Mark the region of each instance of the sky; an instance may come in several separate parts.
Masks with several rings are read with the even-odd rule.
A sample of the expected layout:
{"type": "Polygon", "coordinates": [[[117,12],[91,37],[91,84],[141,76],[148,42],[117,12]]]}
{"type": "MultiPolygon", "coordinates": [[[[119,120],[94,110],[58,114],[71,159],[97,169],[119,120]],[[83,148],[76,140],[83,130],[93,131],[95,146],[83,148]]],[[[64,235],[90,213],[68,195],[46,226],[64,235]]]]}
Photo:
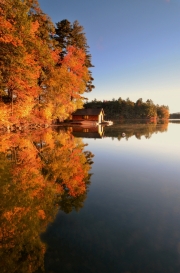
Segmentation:
{"type": "Polygon", "coordinates": [[[94,68],[91,69],[95,87],[92,92],[83,94],[90,101],[95,99],[100,100],[109,100],[121,98],[124,99],[129,99],[135,102],[141,97],[144,101],[151,99],[155,104],[164,105],[168,105],[171,113],[180,112],[180,0],[75,0],[39,0],[40,7],[51,19],[55,23],[65,19],[69,20],[72,24],[76,19],[84,28],[94,68]]]}

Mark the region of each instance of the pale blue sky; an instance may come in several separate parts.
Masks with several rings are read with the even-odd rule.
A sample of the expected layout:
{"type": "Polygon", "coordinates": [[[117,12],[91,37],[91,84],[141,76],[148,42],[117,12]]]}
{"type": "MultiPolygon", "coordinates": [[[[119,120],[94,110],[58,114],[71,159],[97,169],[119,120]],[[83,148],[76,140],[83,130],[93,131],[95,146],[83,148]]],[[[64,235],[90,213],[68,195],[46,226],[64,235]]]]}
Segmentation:
{"type": "Polygon", "coordinates": [[[155,104],[164,104],[170,106],[170,112],[180,112],[180,0],[78,0],[38,0],[43,11],[48,14],[54,23],[67,18],[70,22],[77,20],[84,28],[92,57],[92,62],[95,66],[92,71],[96,88],[90,93],[84,93],[90,100],[95,99],[105,100],[122,97],[125,100],[128,96],[133,102],[140,98],[145,101],[151,98],[155,104]]]}

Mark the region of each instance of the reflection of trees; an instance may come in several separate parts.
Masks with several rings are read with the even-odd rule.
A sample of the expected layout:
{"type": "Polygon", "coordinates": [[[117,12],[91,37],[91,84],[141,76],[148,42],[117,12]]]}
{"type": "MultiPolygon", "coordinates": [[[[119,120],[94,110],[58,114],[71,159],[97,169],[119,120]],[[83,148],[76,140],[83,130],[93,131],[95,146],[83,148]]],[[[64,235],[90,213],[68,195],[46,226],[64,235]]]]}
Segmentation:
{"type": "Polygon", "coordinates": [[[180,122],[180,120],[169,120],[169,123],[175,123],[179,124],[180,122]]]}
{"type": "Polygon", "coordinates": [[[147,139],[151,138],[151,136],[155,133],[161,132],[166,132],[168,128],[168,122],[164,123],[160,123],[142,124],[115,124],[111,127],[105,127],[104,132],[105,130],[104,136],[107,137],[118,138],[119,141],[120,139],[125,137],[127,140],[131,137],[134,136],[138,139],[141,139],[142,135],[143,136],[147,139]]]}
{"type": "Polygon", "coordinates": [[[39,234],[43,232],[49,222],[53,220],[57,212],[59,205],[66,213],[74,208],[79,210],[82,206],[87,194],[87,188],[90,183],[89,178],[89,173],[92,154],[89,152],[83,152],[84,146],[81,140],[76,140],[70,133],[61,131],[59,134],[49,130],[27,135],[17,134],[0,136],[0,239],[0,272],[35,272],[39,267],[43,268],[45,246],[40,239],[39,234]]]}
{"type": "MultiPolygon", "coordinates": [[[[60,209],[66,213],[70,213],[74,208],[77,211],[79,211],[83,206],[85,200],[87,196],[87,191],[90,184],[90,179],[92,174],[89,174],[89,172],[84,181],[85,189],[84,193],[83,193],[80,195],[75,195],[77,196],[71,195],[69,193],[69,189],[65,187],[64,186],[64,191],[59,202],[60,209]]],[[[93,163],[92,159],[94,155],[89,151],[85,151],[84,154],[86,159],[85,163],[88,167],[93,163]]]]}
{"type": "MultiPolygon", "coordinates": [[[[1,272],[32,272],[43,265],[43,255],[46,248],[39,238],[39,233],[47,223],[49,217],[48,214],[48,209],[50,209],[51,205],[50,199],[54,196],[50,185],[45,186],[45,182],[40,171],[40,160],[35,156],[37,155],[32,144],[26,139],[18,140],[16,136],[7,140],[7,146],[4,140],[3,143],[8,149],[8,157],[4,158],[3,163],[5,167],[6,172],[1,172],[0,197],[0,235],[1,249],[0,253],[1,257],[1,261],[0,266],[1,272]],[[37,159],[37,164],[35,163],[37,159]]],[[[1,153],[1,158],[4,157],[4,153],[1,153]]]]}
{"type": "Polygon", "coordinates": [[[68,133],[64,133],[64,131],[60,131],[59,133],[53,132],[51,141],[51,145],[47,146],[46,144],[43,148],[39,149],[39,152],[41,156],[43,164],[43,173],[46,179],[46,180],[55,182],[62,192],[67,191],[70,195],[75,197],[84,193],[86,189],[84,181],[87,178],[89,169],[90,169],[90,165],[87,158],[85,153],[83,153],[84,145],[81,139],[75,139],[72,135],[68,133]]]}
{"type": "Polygon", "coordinates": [[[58,203],[60,207],[60,209],[66,213],[70,213],[73,210],[79,211],[83,206],[84,204],[84,202],[87,196],[87,191],[90,184],[90,182],[91,174],[89,174],[87,178],[85,180],[85,184],[86,190],[83,194],[75,196],[72,196],[70,195],[68,190],[66,189],[65,188],[63,195],[62,193],[61,198],[58,203]]]}

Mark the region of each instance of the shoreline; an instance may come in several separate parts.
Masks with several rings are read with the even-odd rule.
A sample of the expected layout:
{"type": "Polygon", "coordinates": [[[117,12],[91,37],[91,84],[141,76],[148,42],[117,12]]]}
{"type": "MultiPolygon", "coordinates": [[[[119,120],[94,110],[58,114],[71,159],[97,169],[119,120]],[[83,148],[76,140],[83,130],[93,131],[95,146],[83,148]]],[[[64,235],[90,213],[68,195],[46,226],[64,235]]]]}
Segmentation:
{"type": "MultiPolygon", "coordinates": [[[[106,125],[104,124],[97,124],[97,122],[93,121],[86,122],[82,121],[76,121],[78,122],[72,121],[63,121],[65,122],[60,122],[57,124],[49,124],[47,123],[43,124],[39,124],[13,125],[2,125],[0,128],[0,132],[13,132],[22,131],[22,132],[30,130],[45,129],[51,127],[63,127],[84,126],[91,126],[106,125]]],[[[177,119],[154,119],[148,118],[150,119],[112,119],[113,121],[118,122],[121,124],[123,123],[130,122],[162,122],[168,122],[171,120],[179,120],[177,119]]]]}

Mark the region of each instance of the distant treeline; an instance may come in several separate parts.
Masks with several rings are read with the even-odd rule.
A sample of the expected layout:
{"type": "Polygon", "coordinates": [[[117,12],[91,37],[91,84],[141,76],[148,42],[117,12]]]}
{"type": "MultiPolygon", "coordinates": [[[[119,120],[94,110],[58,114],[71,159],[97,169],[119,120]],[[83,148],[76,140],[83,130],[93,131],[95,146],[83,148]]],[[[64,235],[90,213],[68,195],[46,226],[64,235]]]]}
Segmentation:
{"type": "Polygon", "coordinates": [[[168,118],[175,119],[180,119],[180,112],[176,113],[174,113],[170,114],[170,117],[168,118]]]}
{"type": "Polygon", "coordinates": [[[128,97],[125,101],[121,97],[117,100],[113,99],[110,101],[107,100],[99,101],[95,99],[90,102],[85,103],[84,107],[87,108],[103,108],[104,110],[106,115],[106,119],[114,118],[131,119],[154,119],[152,118],[168,119],[169,117],[169,107],[164,105],[155,105],[152,100],[149,99],[145,102],[143,102],[142,98],[139,99],[135,102],[131,101],[128,97]]]}

